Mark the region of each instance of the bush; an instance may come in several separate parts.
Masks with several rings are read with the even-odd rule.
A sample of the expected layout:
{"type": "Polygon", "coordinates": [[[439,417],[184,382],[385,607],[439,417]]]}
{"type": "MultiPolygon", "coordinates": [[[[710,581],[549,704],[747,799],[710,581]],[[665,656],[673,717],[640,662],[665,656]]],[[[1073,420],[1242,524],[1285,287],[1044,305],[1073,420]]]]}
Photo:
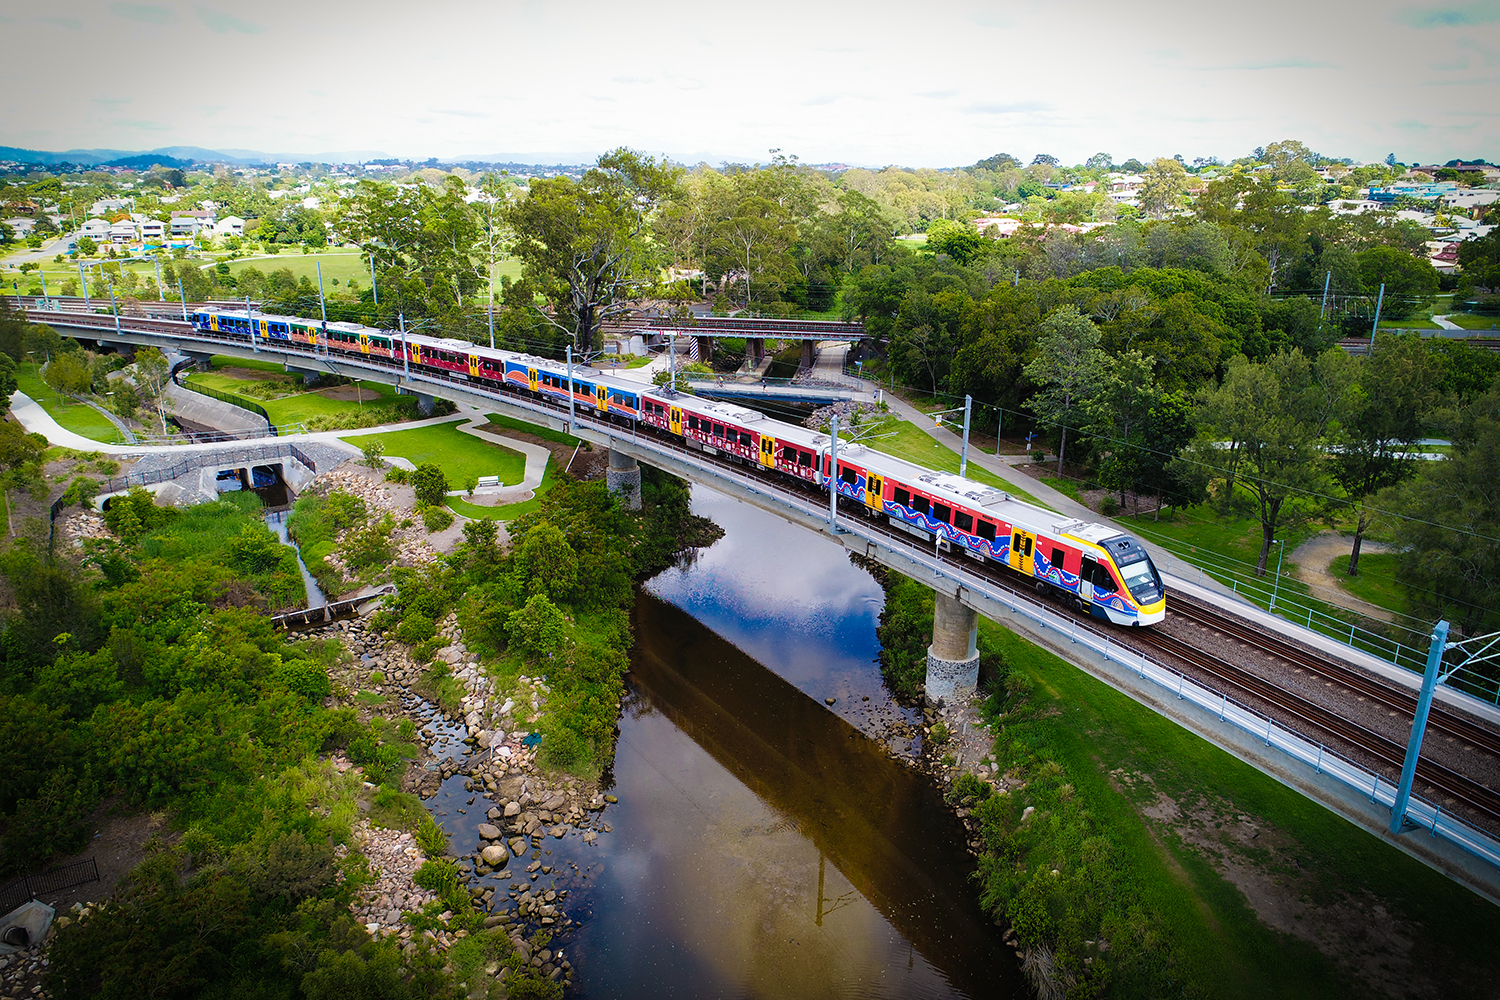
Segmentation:
{"type": "Polygon", "coordinates": [[[932,726],[930,732],[930,738],[933,743],[938,746],[946,745],[952,735],[944,722],[939,721],[932,726]]]}
{"type": "Polygon", "coordinates": [[[1101,500],[1099,506],[1099,510],[1101,514],[1107,517],[1115,515],[1120,509],[1119,504],[1113,494],[1106,494],[1101,500]]]}
{"type": "Polygon", "coordinates": [[[412,876],[414,884],[445,897],[459,886],[459,877],[457,869],[449,862],[437,860],[426,860],[412,876]]]}
{"type": "Polygon", "coordinates": [[[407,470],[398,466],[393,466],[386,471],[385,482],[400,484],[407,484],[410,480],[410,472],[407,470]]]}
{"type": "Polygon", "coordinates": [[[563,612],[543,594],[533,594],[523,607],[510,614],[507,620],[507,633],[512,646],[531,659],[537,660],[562,649],[567,639],[567,619],[563,612]]]}
{"type": "Polygon", "coordinates": [[[421,514],[424,525],[429,532],[435,532],[445,530],[454,522],[454,514],[445,506],[428,506],[422,509],[421,514]]]}
{"type": "Polygon", "coordinates": [[[431,506],[443,506],[449,486],[445,475],[440,467],[431,463],[424,463],[412,473],[410,481],[416,492],[417,502],[431,506]]]}
{"type": "Polygon", "coordinates": [[[448,839],[446,834],[431,814],[424,813],[414,834],[418,845],[428,856],[437,856],[442,854],[448,849],[448,839]]]}
{"type": "Polygon", "coordinates": [[[396,638],[402,642],[414,646],[424,643],[436,636],[436,625],[431,617],[415,610],[409,610],[396,628],[396,638]]]}

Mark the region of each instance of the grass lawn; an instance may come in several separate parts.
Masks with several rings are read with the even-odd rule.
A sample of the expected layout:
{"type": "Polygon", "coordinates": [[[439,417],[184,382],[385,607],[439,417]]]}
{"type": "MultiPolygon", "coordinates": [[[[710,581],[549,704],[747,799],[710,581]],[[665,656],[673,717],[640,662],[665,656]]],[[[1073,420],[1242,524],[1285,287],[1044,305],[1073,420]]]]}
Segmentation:
{"type": "Polygon", "coordinates": [[[314,417],[336,415],[373,407],[392,408],[400,397],[394,387],[372,381],[360,381],[359,389],[378,394],[376,399],[365,398],[363,402],[330,398],[319,391],[302,391],[276,399],[261,399],[245,391],[247,387],[259,384],[257,380],[239,379],[223,373],[224,368],[237,367],[276,372],[284,371],[282,365],[273,362],[253,361],[215,357],[213,361],[214,371],[190,376],[190,382],[242,396],[263,406],[274,425],[287,426],[305,422],[314,417]]]}
{"type": "MultiPolygon", "coordinates": [[[[890,415],[867,440],[872,449],[909,461],[927,468],[957,474],[960,464],[959,455],[941,444],[914,424],[890,415]]],[[[1012,485],[975,463],[971,461],[966,472],[967,478],[1005,491],[1034,503],[1041,504],[1036,498],[1022,489],[1012,485]]],[[[975,452],[971,442],[971,455],[975,452]]]]}
{"type": "Polygon", "coordinates": [[[531,434],[545,440],[575,447],[580,443],[580,439],[561,431],[527,422],[516,418],[495,414],[487,414],[486,418],[489,426],[531,434]]]}
{"type": "Polygon", "coordinates": [[[511,504],[496,506],[485,506],[474,504],[457,497],[448,497],[446,501],[447,506],[456,513],[472,520],[482,519],[504,521],[508,521],[532,512],[540,507],[541,499],[554,485],[554,463],[549,462],[542,481],[532,499],[511,504]]]}
{"type": "Polygon", "coordinates": [[[375,441],[384,444],[386,456],[406,458],[415,465],[434,463],[443,470],[452,488],[457,489],[470,477],[499,476],[502,484],[515,484],[524,480],[525,458],[520,452],[480,440],[459,430],[456,422],[340,439],[360,449],[375,441]]]}
{"type": "MultiPolygon", "coordinates": [[[[370,286],[369,258],[358,251],[343,249],[303,255],[299,248],[291,248],[274,255],[267,255],[257,250],[237,260],[227,260],[231,273],[237,273],[247,267],[253,267],[267,274],[276,270],[289,269],[297,280],[305,276],[312,284],[317,284],[317,265],[321,263],[326,295],[335,289],[345,287],[352,278],[362,290],[370,286]]],[[[516,281],[521,275],[520,261],[507,259],[496,262],[495,281],[498,294],[501,277],[507,275],[516,281]]],[[[217,260],[207,266],[216,266],[217,260]]]]}
{"type": "Polygon", "coordinates": [[[39,403],[48,414],[63,428],[102,443],[117,444],[125,442],[123,437],[113,423],[93,408],[83,403],[65,402],[60,404],[58,394],[38,378],[33,367],[28,365],[19,365],[16,370],[18,389],[39,403]]]}
{"type": "Polygon", "coordinates": [[[1002,651],[1008,668],[1028,675],[1036,685],[1029,697],[1040,702],[1026,739],[1045,748],[1128,863],[1115,875],[1156,919],[1174,965],[1169,978],[1186,986],[1184,995],[1229,998],[1365,997],[1376,994],[1370,983],[1415,973],[1436,996],[1487,996],[1500,970],[1500,953],[1492,946],[1500,927],[1500,910],[1400,851],[994,623],[980,620],[985,637],[1002,651]],[[1398,928],[1411,947],[1401,958],[1367,934],[1375,927],[1398,928]],[[1361,979],[1336,964],[1330,955],[1342,957],[1368,977],[1361,979]],[[1327,953],[1308,941],[1323,938],[1327,953]]]}
{"type": "Polygon", "coordinates": [[[1355,596],[1372,604],[1404,614],[1408,611],[1407,596],[1395,577],[1397,556],[1390,553],[1362,553],[1359,564],[1360,574],[1355,577],[1349,577],[1347,571],[1350,557],[1347,553],[1335,559],[1328,571],[1340,581],[1341,586],[1355,596]]]}
{"type": "Polygon", "coordinates": [[[1452,313],[1447,318],[1454,324],[1465,330],[1500,330],[1500,316],[1465,313],[1452,313]]]}
{"type": "Polygon", "coordinates": [[[1395,320],[1382,319],[1379,330],[1387,332],[1402,330],[1433,330],[1442,329],[1439,325],[1427,318],[1415,317],[1407,319],[1395,320]]]}

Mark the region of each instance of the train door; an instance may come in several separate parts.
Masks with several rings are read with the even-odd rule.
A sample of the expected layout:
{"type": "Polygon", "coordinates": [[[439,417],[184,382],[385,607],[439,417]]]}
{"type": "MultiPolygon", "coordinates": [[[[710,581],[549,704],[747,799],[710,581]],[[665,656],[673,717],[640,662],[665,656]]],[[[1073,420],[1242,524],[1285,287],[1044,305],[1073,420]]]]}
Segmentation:
{"type": "Polygon", "coordinates": [[[210,313],[208,317],[210,329],[214,332],[219,332],[219,316],[215,313],[210,313]]]}
{"type": "Polygon", "coordinates": [[[600,384],[595,386],[595,395],[597,402],[597,407],[600,412],[608,412],[608,403],[607,386],[600,384]]]}
{"type": "Polygon", "coordinates": [[[471,377],[478,378],[480,369],[480,360],[478,356],[470,353],[467,357],[467,364],[468,372],[471,377]]]}
{"type": "Polygon", "coordinates": [[[527,385],[530,392],[538,392],[538,376],[536,368],[527,368],[527,385]]]}
{"type": "Polygon", "coordinates": [[[878,512],[883,511],[883,476],[866,471],[866,485],[865,504],[872,510],[878,512]]]}
{"type": "Polygon", "coordinates": [[[1094,582],[1098,576],[1098,564],[1094,557],[1085,551],[1081,560],[1079,594],[1080,599],[1086,604],[1093,604],[1094,582]]]}
{"type": "Polygon", "coordinates": [[[263,338],[269,339],[269,322],[264,319],[259,320],[260,334],[263,338]]]}
{"type": "Polygon", "coordinates": [[[1035,535],[1018,528],[1014,528],[1012,534],[1010,559],[1012,568],[1022,572],[1029,576],[1033,575],[1032,557],[1035,544],[1035,535]]]}
{"type": "Polygon", "coordinates": [[[775,468],[775,459],[776,439],[761,434],[760,439],[760,464],[767,468],[775,468]]]}
{"type": "Polygon", "coordinates": [[[370,353],[370,344],[368,334],[361,332],[358,338],[359,349],[361,353],[367,354],[370,353]]]}
{"type": "Polygon", "coordinates": [[[671,432],[679,436],[683,434],[683,413],[680,407],[672,406],[669,410],[669,423],[671,432]]]}

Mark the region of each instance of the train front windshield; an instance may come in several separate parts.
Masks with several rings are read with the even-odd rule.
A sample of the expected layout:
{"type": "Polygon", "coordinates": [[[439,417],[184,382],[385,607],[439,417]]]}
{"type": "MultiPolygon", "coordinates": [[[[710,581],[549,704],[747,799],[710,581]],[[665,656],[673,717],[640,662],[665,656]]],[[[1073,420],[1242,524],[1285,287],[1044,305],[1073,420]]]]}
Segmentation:
{"type": "Polygon", "coordinates": [[[1148,556],[1143,551],[1134,562],[1118,564],[1125,585],[1137,602],[1144,605],[1158,600],[1163,594],[1160,578],[1148,556]]]}

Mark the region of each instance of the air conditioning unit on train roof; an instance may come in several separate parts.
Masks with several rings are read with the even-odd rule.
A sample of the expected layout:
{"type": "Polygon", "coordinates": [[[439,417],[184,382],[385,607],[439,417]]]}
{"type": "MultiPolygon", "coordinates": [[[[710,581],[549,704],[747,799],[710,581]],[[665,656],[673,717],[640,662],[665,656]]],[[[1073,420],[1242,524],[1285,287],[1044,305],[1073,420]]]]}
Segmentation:
{"type": "Polygon", "coordinates": [[[1052,530],[1054,534],[1059,535],[1067,533],[1075,533],[1088,527],[1090,523],[1077,519],[1070,519],[1052,524],[1052,530]]]}

